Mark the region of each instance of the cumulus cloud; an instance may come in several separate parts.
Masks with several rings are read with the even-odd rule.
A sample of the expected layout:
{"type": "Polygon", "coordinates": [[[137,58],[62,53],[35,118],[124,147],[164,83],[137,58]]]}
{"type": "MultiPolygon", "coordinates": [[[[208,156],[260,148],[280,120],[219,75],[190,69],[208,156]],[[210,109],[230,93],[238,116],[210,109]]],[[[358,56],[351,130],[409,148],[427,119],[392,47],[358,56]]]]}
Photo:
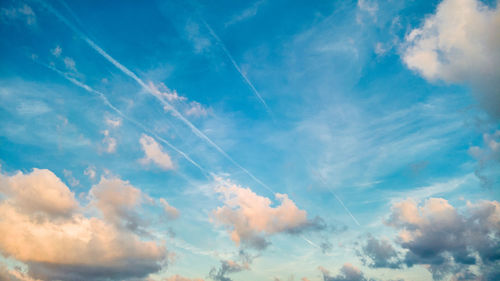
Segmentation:
{"type": "Polygon", "coordinates": [[[488,7],[479,0],[443,0],[437,8],[436,13],[425,19],[421,27],[413,30],[406,36],[406,41],[402,56],[403,60],[409,68],[415,70],[425,78],[432,81],[441,80],[451,83],[465,83],[472,87],[483,107],[494,117],[500,117],[500,60],[500,12],[498,2],[495,8],[488,7]]]}
{"type": "Polygon", "coordinates": [[[440,279],[448,274],[462,272],[471,265],[479,266],[485,275],[493,268],[499,266],[500,254],[500,203],[496,201],[484,201],[474,204],[469,203],[465,209],[460,212],[445,199],[437,198],[431,198],[420,205],[410,199],[393,204],[392,212],[387,223],[400,231],[397,242],[407,251],[404,258],[405,265],[410,266],[418,264],[426,266],[430,271],[435,279],[440,279]]]}
{"type": "Polygon", "coordinates": [[[124,227],[135,231],[145,224],[144,223],[138,211],[139,206],[150,199],[144,195],[141,190],[133,186],[127,181],[122,180],[118,178],[108,178],[102,177],[100,182],[92,187],[89,192],[90,205],[96,207],[101,213],[106,221],[111,223],[118,227],[124,227]]]}
{"type": "Polygon", "coordinates": [[[114,118],[108,117],[105,119],[105,123],[110,127],[113,128],[117,128],[121,126],[122,124],[122,119],[120,118],[114,118]]]}
{"type": "Polygon", "coordinates": [[[65,66],[68,70],[77,71],[76,68],[76,64],[74,60],[70,57],[65,57],[63,61],[65,66]]]}
{"type": "Polygon", "coordinates": [[[342,267],[340,271],[340,275],[332,276],[328,270],[323,267],[319,267],[320,272],[321,271],[323,278],[324,281],[365,281],[367,280],[364,276],[363,272],[361,270],[349,263],[345,263],[342,267]]]}
{"type": "Polygon", "coordinates": [[[298,233],[308,229],[316,229],[325,227],[322,223],[321,219],[308,220],[306,211],[299,209],[292,200],[290,200],[286,194],[275,194],[276,198],[281,204],[275,207],[271,207],[272,202],[269,198],[258,195],[251,190],[218,178],[218,185],[215,191],[221,194],[224,206],[218,208],[213,212],[213,216],[216,222],[226,226],[231,236],[231,239],[237,244],[243,243],[247,245],[260,249],[264,248],[270,243],[266,240],[266,236],[278,233],[298,233]]]}
{"type": "Polygon", "coordinates": [[[186,97],[182,96],[179,95],[176,90],[171,90],[163,83],[159,83],[159,85],[158,86],[151,82],[151,81],[148,83],[150,88],[156,96],[157,95],[166,98],[169,102],[182,101],[186,101],[187,99],[186,97]]]}
{"type": "Polygon", "coordinates": [[[140,143],[146,156],[139,161],[144,165],[152,162],[164,170],[169,170],[175,168],[170,157],[167,153],[163,151],[161,146],[151,137],[147,135],[143,134],[140,139],[140,143]]]}
{"type": "MultiPolygon", "coordinates": [[[[13,175],[0,174],[0,234],[0,251],[2,255],[13,258],[27,265],[30,278],[46,280],[89,280],[141,278],[158,271],[166,260],[167,253],[165,248],[156,241],[144,241],[135,233],[123,228],[117,227],[114,222],[114,210],[109,210],[101,204],[100,208],[109,213],[102,218],[85,216],[81,205],[75,200],[74,195],[58,177],[49,170],[35,169],[30,173],[24,174],[20,172],[13,175]],[[105,218],[111,217],[111,222],[105,218]]],[[[121,204],[127,206],[135,200],[117,199],[121,204]]]]}
{"type": "Polygon", "coordinates": [[[75,186],[79,185],[79,181],[74,177],[71,171],[64,169],[63,172],[63,174],[70,186],[74,187],[75,186]]]}
{"type": "Polygon", "coordinates": [[[402,262],[396,249],[393,247],[391,242],[385,239],[376,239],[375,237],[369,236],[366,243],[362,249],[363,253],[361,256],[364,263],[371,267],[375,268],[379,268],[383,267],[388,268],[401,268],[402,262]]]}

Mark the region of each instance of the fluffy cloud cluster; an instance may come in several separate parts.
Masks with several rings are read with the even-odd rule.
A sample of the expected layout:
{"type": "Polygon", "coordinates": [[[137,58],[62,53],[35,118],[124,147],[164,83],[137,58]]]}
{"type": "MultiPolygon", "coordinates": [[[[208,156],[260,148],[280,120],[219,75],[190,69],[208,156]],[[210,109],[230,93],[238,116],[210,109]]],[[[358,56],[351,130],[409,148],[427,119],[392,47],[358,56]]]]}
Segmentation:
{"type": "Polygon", "coordinates": [[[136,220],[133,209],[139,205],[141,196],[140,191],[127,182],[117,179],[102,179],[90,192],[91,203],[86,207],[96,208],[103,216],[89,217],[84,214],[85,207],[79,204],[70,190],[55,174],[48,170],[35,169],[30,173],[19,172],[13,175],[0,174],[0,251],[1,255],[13,258],[27,265],[29,275],[34,278],[45,280],[80,280],[141,278],[159,270],[167,257],[167,250],[157,241],[145,241],[135,232],[130,223],[136,220]]]}
{"type": "Polygon", "coordinates": [[[439,5],[435,13],[426,19],[421,27],[413,30],[406,37],[406,47],[403,53],[403,59],[409,68],[417,71],[425,78],[431,80],[441,80],[451,83],[466,83],[474,89],[478,96],[480,102],[492,116],[500,117],[500,56],[500,9],[497,1],[496,8],[490,8],[478,0],[443,0],[439,5]]]}
{"type": "Polygon", "coordinates": [[[266,239],[267,235],[284,232],[289,233],[297,233],[309,228],[322,228],[321,219],[312,220],[308,220],[306,211],[299,209],[292,200],[290,200],[286,194],[276,194],[276,198],[281,204],[272,208],[270,199],[256,194],[251,189],[242,187],[227,181],[219,180],[219,184],[215,191],[221,194],[225,205],[217,208],[213,213],[216,222],[227,226],[233,241],[237,244],[243,243],[258,249],[264,249],[269,243],[266,239]]]}
{"type": "Polygon", "coordinates": [[[147,135],[143,134],[140,139],[140,143],[145,154],[145,157],[140,160],[143,164],[153,163],[160,167],[161,169],[165,170],[169,170],[174,168],[173,162],[170,157],[153,138],[147,135]]]}
{"type": "Polygon", "coordinates": [[[463,212],[459,212],[456,208],[449,204],[447,200],[439,198],[431,198],[420,205],[410,199],[394,204],[388,224],[400,230],[397,242],[406,250],[404,261],[407,266],[419,264],[424,265],[430,270],[435,279],[440,279],[448,274],[453,273],[457,276],[465,274],[471,264],[481,268],[481,275],[474,278],[480,280],[494,280],[500,276],[500,272],[494,272],[493,268],[498,268],[500,259],[500,203],[496,201],[483,201],[476,204],[469,204],[463,212]]]}

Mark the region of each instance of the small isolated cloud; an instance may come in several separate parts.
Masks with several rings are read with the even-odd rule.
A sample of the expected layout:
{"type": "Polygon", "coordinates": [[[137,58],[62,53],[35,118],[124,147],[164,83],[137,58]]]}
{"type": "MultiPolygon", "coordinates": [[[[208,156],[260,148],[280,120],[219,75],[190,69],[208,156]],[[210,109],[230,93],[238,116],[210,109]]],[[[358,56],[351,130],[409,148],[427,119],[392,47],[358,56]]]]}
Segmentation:
{"type": "Polygon", "coordinates": [[[63,174],[70,186],[74,187],[75,186],[79,185],[80,182],[74,177],[71,171],[64,169],[63,172],[63,174]]]}
{"type": "Polygon", "coordinates": [[[53,49],[50,50],[53,56],[54,55],[55,57],[59,57],[60,56],[62,52],[62,49],[59,45],[57,46],[53,49]]]}
{"type": "Polygon", "coordinates": [[[196,22],[192,20],[189,20],[186,24],[185,29],[186,35],[188,40],[192,43],[194,50],[196,53],[200,53],[204,51],[212,45],[212,44],[208,36],[205,36],[200,30],[200,25],[196,22]]]}
{"type": "Polygon", "coordinates": [[[116,152],[117,141],[116,138],[110,136],[110,131],[108,130],[103,130],[102,133],[104,136],[102,142],[105,146],[105,151],[108,153],[112,153],[116,152]]]}
{"type": "MultiPolygon", "coordinates": [[[[166,249],[157,241],[147,241],[128,229],[116,226],[114,219],[124,214],[119,206],[125,206],[125,214],[128,214],[130,203],[134,201],[134,197],[130,200],[125,200],[129,195],[114,194],[111,199],[106,192],[99,195],[100,201],[95,204],[106,214],[103,218],[87,216],[69,188],[51,171],[43,169],[36,169],[26,174],[19,172],[13,175],[0,174],[0,195],[3,199],[0,204],[0,252],[5,256],[26,264],[28,277],[20,280],[121,280],[133,278],[143,278],[150,274],[160,270],[167,257],[166,249]],[[113,204],[118,207],[113,209],[107,206],[113,204]]],[[[131,187],[122,182],[128,189],[121,189],[127,194],[131,192],[131,187]]],[[[109,185],[109,182],[101,181],[101,185],[109,185]]],[[[104,187],[93,187],[94,191],[104,187]]]]}
{"type": "Polygon", "coordinates": [[[298,208],[293,201],[289,199],[287,195],[278,193],[275,195],[280,204],[275,207],[271,207],[272,202],[269,198],[258,195],[251,190],[221,179],[217,179],[219,184],[216,190],[221,196],[225,205],[214,210],[213,215],[215,222],[226,226],[230,235],[232,240],[237,244],[243,243],[258,249],[264,249],[269,243],[266,238],[267,236],[278,233],[299,233],[308,229],[322,229],[324,226],[321,219],[311,220],[307,218],[307,212],[298,208]]]}
{"type": "Polygon", "coordinates": [[[251,5],[251,6],[236,14],[232,16],[230,20],[225,23],[225,27],[238,23],[242,21],[247,20],[255,16],[262,5],[266,3],[266,0],[260,0],[255,2],[251,5]]]}
{"type": "Polygon", "coordinates": [[[443,0],[437,8],[436,12],[425,20],[421,27],[413,30],[406,36],[406,40],[402,56],[403,60],[409,68],[414,70],[430,81],[441,80],[450,83],[464,83],[471,86],[483,107],[494,117],[500,118],[500,57],[500,13],[500,9],[498,5],[494,8],[488,7],[479,0],[443,0]]]}
{"type": "Polygon", "coordinates": [[[108,117],[106,118],[105,119],[105,123],[109,126],[107,127],[114,128],[119,128],[122,124],[122,119],[120,118],[114,118],[108,117]]]}
{"type": "Polygon", "coordinates": [[[349,263],[345,263],[340,270],[340,274],[335,276],[332,276],[330,272],[326,269],[325,268],[320,266],[319,269],[321,271],[323,278],[324,281],[367,281],[367,280],[364,276],[363,272],[361,270],[349,263]]]}
{"type": "Polygon", "coordinates": [[[172,219],[177,219],[179,216],[179,211],[174,207],[169,204],[165,199],[162,198],[159,200],[168,218],[169,219],[174,220],[172,219]]]}
{"type": "MultiPolygon", "coordinates": [[[[367,13],[375,22],[377,21],[377,17],[376,13],[378,12],[378,5],[376,1],[372,0],[358,0],[357,5],[358,9],[363,13],[367,13]]],[[[357,19],[358,23],[362,23],[362,16],[359,12],[357,15],[357,19]]]]}
{"type": "Polygon", "coordinates": [[[473,265],[478,266],[485,277],[494,268],[498,268],[500,257],[500,211],[500,203],[496,201],[482,201],[476,204],[469,203],[466,209],[459,211],[446,200],[441,198],[431,198],[420,204],[410,199],[394,204],[387,224],[399,230],[399,235],[397,242],[402,248],[407,250],[404,261],[408,267],[419,264],[425,266],[432,274],[435,279],[440,279],[449,274],[456,274],[464,271],[473,265]]]}
{"type": "Polygon", "coordinates": [[[199,103],[195,101],[193,101],[189,104],[189,108],[184,113],[188,116],[200,117],[204,117],[208,115],[209,114],[209,110],[204,107],[199,103]]]}
{"type": "Polygon", "coordinates": [[[145,154],[144,158],[140,159],[140,162],[144,165],[149,163],[153,163],[160,167],[161,169],[166,170],[170,170],[174,168],[173,162],[168,154],[162,150],[162,147],[151,137],[147,135],[143,134],[140,139],[140,143],[145,154]]]}
{"type": "Polygon", "coordinates": [[[159,85],[158,86],[154,84],[154,83],[150,81],[149,84],[148,84],[153,93],[154,94],[160,97],[166,98],[169,102],[182,101],[186,101],[187,99],[186,97],[182,96],[179,95],[176,90],[171,90],[163,83],[159,83],[159,85]]]}
{"type": "Polygon", "coordinates": [[[17,7],[3,8],[0,11],[0,18],[9,21],[19,20],[31,26],[36,25],[37,21],[37,19],[36,15],[33,10],[29,5],[25,4],[22,5],[17,7]]]}
{"type": "Polygon", "coordinates": [[[63,61],[66,68],[67,69],[73,71],[77,71],[76,69],[76,65],[75,61],[71,58],[69,57],[65,57],[63,61]]]}

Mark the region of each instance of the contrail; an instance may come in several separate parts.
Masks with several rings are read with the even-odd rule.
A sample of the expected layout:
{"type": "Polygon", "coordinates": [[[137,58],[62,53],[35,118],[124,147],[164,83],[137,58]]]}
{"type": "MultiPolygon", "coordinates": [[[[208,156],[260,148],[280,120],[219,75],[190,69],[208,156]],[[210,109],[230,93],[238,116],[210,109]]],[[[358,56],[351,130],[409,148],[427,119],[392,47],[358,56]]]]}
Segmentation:
{"type": "Polygon", "coordinates": [[[93,49],[126,75],[134,80],[144,89],[150,94],[157,98],[165,107],[172,111],[174,116],[180,120],[191,129],[194,134],[204,140],[214,148],[233,164],[255,181],[270,191],[274,193],[272,189],[239,164],[222,149],[188,120],[174,107],[160,95],[157,93],[133,72],[112,57],[83,33],[63,16],[48,4],[41,0],[38,0],[42,5],[52,13],[60,20],[64,23],[78,35],[93,49]]]}
{"type": "Polygon", "coordinates": [[[336,199],[341,205],[353,220],[358,226],[361,226],[359,222],[345,205],[338,195],[328,186],[323,176],[319,173],[314,173],[318,175],[320,179],[324,186],[326,186],[328,190],[336,199]]]}
{"type": "Polygon", "coordinates": [[[61,76],[75,85],[82,88],[91,93],[98,95],[103,102],[110,108],[114,111],[121,117],[137,126],[147,133],[151,135],[159,141],[165,144],[185,158],[188,161],[200,170],[205,176],[210,173],[201,166],[185,153],[169,142],[154,132],[149,129],[141,123],[129,117],[116,107],[107,99],[106,95],[101,92],[96,90],[85,84],[69,76],[65,73],[52,66],[48,65],[38,62],[40,64],[59,74],[61,76]]]}
{"type": "Polygon", "coordinates": [[[242,72],[240,68],[228,50],[223,42],[214,31],[206,21],[202,18],[200,18],[204,25],[207,29],[212,37],[216,40],[216,42],[221,48],[232,64],[241,76],[245,82],[250,88],[254,94],[262,104],[265,108],[269,115],[273,118],[273,114],[267,104],[253,84],[248,78],[246,74],[242,72]]]}

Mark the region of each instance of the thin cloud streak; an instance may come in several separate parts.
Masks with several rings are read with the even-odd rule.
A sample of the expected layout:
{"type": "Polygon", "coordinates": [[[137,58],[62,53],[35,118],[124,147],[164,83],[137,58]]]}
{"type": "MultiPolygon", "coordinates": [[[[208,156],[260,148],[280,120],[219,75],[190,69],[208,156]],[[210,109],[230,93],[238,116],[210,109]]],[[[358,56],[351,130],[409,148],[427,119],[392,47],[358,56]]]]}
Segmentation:
{"type": "Polygon", "coordinates": [[[183,115],[161,96],[157,94],[133,72],[113,58],[76,27],[72,24],[63,16],[54,9],[48,4],[43,1],[39,2],[71,29],[85,41],[88,45],[102,56],[125,74],[137,82],[142,88],[155,97],[165,106],[172,111],[174,116],[180,120],[192,130],[194,134],[203,139],[220,153],[234,165],[240,169],[255,181],[273,193],[275,192],[268,186],[239,164],[223,150],[188,120],[183,115]]]}
{"type": "Polygon", "coordinates": [[[238,72],[241,76],[245,82],[251,89],[254,94],[262,104],[265,108],[268,113],[274,121],[274,117],[272,112],[258,91],[254,86],[253,84],[244,73],[243,73],[238,65],[222,41],[210,26],[205,20],[201,18],[201,20],[209,32],[212,37],[216,40],[217,45],[219,45],[234,67],[238,72]]]}
{"type": "Polygon", "coordinates": [[[106,95],[101,92],[96,90],[85,84],[69,76],[63,72],[49,65],[38,62],[38,63],[51,70],[57,73],[70,82],[77,86],[82,88],[91,93],[98,95],[104,103],[106,105],[114,111],[121,117],[137,126],[147,133],[153,135],[154,138],[161,142],[165,144],[185,158],[188,161],[196,167],[206,176],[208,173],[206,169],[205,169],[185,153],[172,144],[149,129],[141,123],[125,115],[122,111],[117,108],[107,99],[106,95]]]}

